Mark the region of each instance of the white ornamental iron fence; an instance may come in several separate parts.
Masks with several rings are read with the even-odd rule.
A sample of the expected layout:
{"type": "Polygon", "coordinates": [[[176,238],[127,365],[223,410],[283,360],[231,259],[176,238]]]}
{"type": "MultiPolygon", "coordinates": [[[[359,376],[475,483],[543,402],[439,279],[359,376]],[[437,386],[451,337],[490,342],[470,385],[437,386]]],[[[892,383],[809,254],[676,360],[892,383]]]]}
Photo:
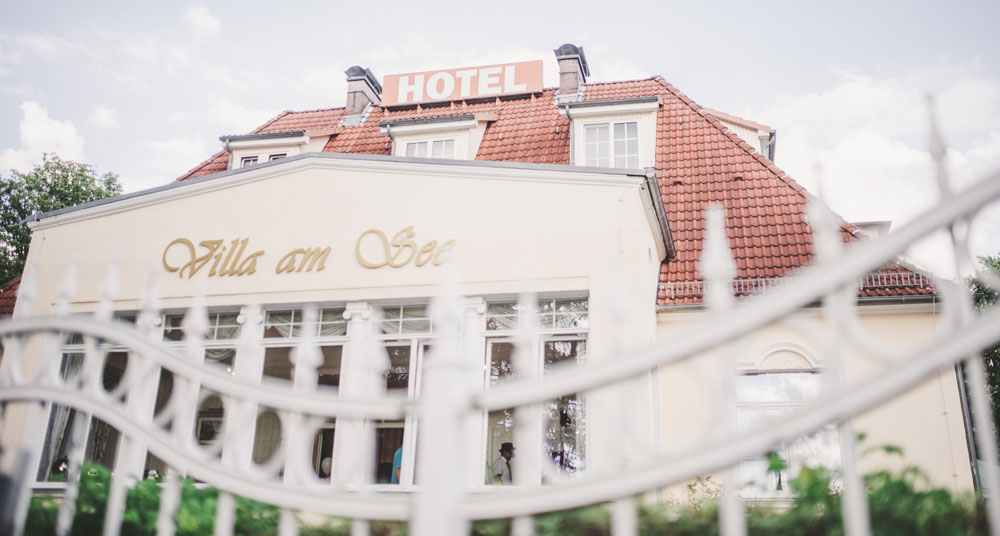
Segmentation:
{"type": "MultiPolygon", "coordinates": [[[[449,267],[434,309],[433,353],[424,361],[422,395],[412,400],[385,392],[386,350],[362,330],[348,330],[346,351],[362,357],[367,369],[343,370],[339,390],[318,386],[317,368],[323,360],[312,331],[305,328],[295,352],[292,382],[249,381],[240,372],[205,366],[207,310],[198,298],[183,319],[183,350],[162,344],[157,325],[161,316],[154,284],[134,325],[112,320],[118,270],[110,268],[95,315],[69,315],[76,282],[73,267],[68,270],[54,315],[25,315],[0,323],[4,354],[0,377],[0,404],[29,404],[35,415],[47,415],[52,404],[75,409],[67,459],[67,480],[56,532],[69,533],[84,454],[86,418],[98,418],[120,432],[122,439],[110,488],[103,534],[119,534],[127,490],[136,480],[146,450],[169,466],[163,482],[157,534],[173,535],[182,474],[219,488],[214,533],[233,534],[236,495],[281,507],[280,535],[297,534],[300,512],[352,518],[352,534],[367,534],[369,520],[404,520],[416,536],[467,534],[470,520],[513,517],[513,533],[531,535],[533,514],[611,502],[613,535],[638,533],[637,496],[710,473],[730,471],[732,482],[739,482],[734,470],[743,460],[832,424],[837,425],[842,456],[843,514],[848,535],[870,534],[866,495],[859,472],[851,418],[919,384],[937,371],[965,362],[976,430],[992,431],[992,416],[980,351],[998,340],[1000,309],[975,315],[968,291],[949,281],[932,281],[944,305],[938,321],[943,331],[923,348],[903,354],[868,337],[858,325],[855,307],[859,285],[898,284],[871,274],[937,229],[948,231],[960,274],[975,270],[968,237],[969,225],[990,201],[1000,197],[1000,172],[958,194],[947,183],[942,145],[933,143],[942,200],[937,206],[885,238],[844,248],[833,217],[821,203],[811,203],[809,215],[815,238],[816,264],[759,296],[735,301],[732,264],[719,207],[710,209],[702,265],[707,320],[678,338],[626,353],[631,341],[616,340],[614,359],[594,359],[544,375],[532,363],[537,325],[530,313],[522,323],[512,362],[519,377],[485,391],[468,389],[463,315],[471,314],[459,295],[456,268],[449,267]],[[591,440],[643,445],[648,456],[564,480],[542,454],[524,446],[540,444],[541,405],[560,397],[623,385],[665,366],[688,362],[712,351],[732,373],[704,379],[707,398],[725,431],[707,423],[697,441],[669,449],[643,443],[631,418],[633,401],[625,387],[611,403],[590,408],[618,428],[591,440]],[[735,419],[736,341],[770,324],[792,322],[797,311],[820,302],[827,332],[814,334],[825,346],[824,361],[832,386],[799,410],[768,426],[740,432],[735,419]],[[520,485],[533,479],[525,463],[514,464],[514,486],[471,491],[460,461],[468,449],[463,424],[488,412],[515,408],[514,441],[548,476],[546,485],[520,485]],[[409,418],[420,418],[415,470],[422,476],[412,493],[389,493],[372,486],[375,421],[409,418]],[[308,464],[316,431],[329,419],[337,419],[337,430],[361,439],[335,449],[331,480],[320,479],[308,464]],[[278,415],[283,433],[275,455],[262,465],[253,462],[252,431],[262,407],[278,415]],[[217,394],[226,408],[219,441],[201,446],[192,435],[199,406],[208,391],[217,394]],[[883,372],[849,384],[845,380],[844,345],[849,342],[880,361],[883,372]],[[110,394],[102,384],[102,370],[112,344],[128,350],[128,367],[110,394]],[[84,348],[78,372],[66,378],[60,371],[65,334],[80,334],[84,348]],[[154,413],[149,396],[163,370],[172,373],[173,389],[164,406],[154,413]],[[35,375],[22,374],[28,360],[41,359],[35,375]]],[[[976,434],[991,534],[1000,535],[1000,494],[993,432],[976,434]]],[[[14,482],[13,533],[22,534],[32,483],[31,454],[41,449],[38,438],[24,450],[14,482]]],[[[727,536],[746,534],[745,511],[734,485],[724,486],[719,525],[727,536]]],[[[19,310],[29,312],[36,288],[27,272],[19,296],[19,310]]],[[[261,323],[262,309],[250,303],[240,313],[240,323],[261,323]]],[[[260,356],[259,342],[243,336],[236,352],[260,356]]],[[[369,311],[346,309],[344,319],[362,326],[369,311]]],[[[317,323],[317,309],[306,308],[302,326],[317,323]]],[[[988,272],[978,272],[980,279],[1000,290],[1000,282],[988,272]]],[[[533,296],[523,296],[523,311],[532,311],[533,296]]]]}

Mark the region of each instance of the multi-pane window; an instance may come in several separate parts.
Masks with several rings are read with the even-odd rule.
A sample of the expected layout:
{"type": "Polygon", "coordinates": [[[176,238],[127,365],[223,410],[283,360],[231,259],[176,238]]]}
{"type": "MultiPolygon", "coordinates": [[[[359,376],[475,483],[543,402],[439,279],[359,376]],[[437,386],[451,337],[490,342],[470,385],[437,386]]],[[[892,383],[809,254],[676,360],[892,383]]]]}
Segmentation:
{"type": "Polygon", "coordinates": [[[387,334],[427,333],[433,330],[429,307],[425,304],[405,305],[380,308],[382,319],[378,328],[380,333],[387,334]]]}
{"type": "MultiPolygon", "coordinates": [[[[587,343],[586,330],[589,324],[588,300],[584,298],[570,299],[541,299],[535,306],[539,326],[537,347],[539,351],[530,361],[535,373],[545,375],[563,363],[579,363],[585,359],[587,343]]],[[[587,422],[586,397],[580,393],[563,396],[542,405],[542,436],[546,452],[557,471],[570,475],[583,471],[586,466],[586,434],[587,422]]],[[[488,303],[486,322],[487,334],[487,387],[507,381],[516,375],[513,359],[515,346],[509,335],[522,328],[524,308],[517,302],[488,303]]],[[[514,414],[513,408],[490,412],[487,417],[486,465],[490,465],[498,456],[500,446],[506,442],[513,442],[514,414]]],[[[487,474],[485,480],[487,484],[495,484],[495,475],[487,474]]]]}
{"type": "MultiPolygon", "coordinates": [[[[535,311],[539,329],[587,329],[589,324],[588,300],[584,298],[572,298],[570,299],[546,299],[538,300],[535,311]]],[[[503,331],[520,329],[521,325],[522,305],[516,302],[488,303],[486,323],[487,331],[503,331]]]]}
{"type": "Polygon", "coordinates": [[[619,168],[624,168],[635,169],[639,167],[638,144],[638,127],[636,122],[623,122],[614,124],[614,167],[619,168]]]}
{"type": "Polygon", "coordinates": [[[247,167],[255,165],[258,163],[258,156],[252,156],[250,157],[241,157],[241,167],[247,167]]]}
{"type": "MultiPolygon", "coordinates": [[[[297,339],[308,333],[313,336],[321,354],[321,361],[316,370],[318,386],[339,387],[340,376],[348,326],[348,322],[344,317],[344,308],[323,308],[318,311],[313,325],[306,325],[302,309],[266,311],[263,332],[265,350],[262,377],[292,382],[295,378],[295,366],[291,358],[298,344],[297,339]]],[[[264,463],[277,451],[282,433],[277,415],[272,412],[260,412],[258,419],[254,441],[253,459],[257,463],[264,463]]],[[[330,478],[336,428],[335,419],[327,419],[314,434],[311,458],[312,467],[318,478],[330,478]]]]}
{"type": "MultiPolygon", "coordinates": [[[[385,388],[388,393],[413,399],[419,395],[422,365],[425,357],[431,349],[429,336],[433,328],[429,308],[425,303],[412,305],[384,306],[379,308],[381,320],[376,329],[381,338],[389,360],[389,367],[384,374],[385,388]]],[[[419,475],[415,474],[413,462],[416,458],[417,418],[408,415],[404,420],[374,422],[375,434],[375,482],[386,484],[409,484],[419,482],[419,475]]]]}
{"type": "MultiPolygon", "coordinates": [[[[230,340],[237,339],[241,325],[237,322],[238,312],[224,312],[222,313],[209,313],[208,318],[209,327],[203,335],[203,340],[207,341],[230,340]]],[[[182,326],[184,318],[184,314],[169,314],[165,316],[163,338],[167,341],[183,341],[185,337],[182,326]]]]}
{"type": "MultiPolygon", "coordinates": [[[[270,311],[266,312],[264,338],[281,338],[298,337],[302,335],[303,313],[300,309],[293,310],[270,311]]],[[[332,336],[343,336],[347,334],[348,321],[343,316],[344,308],[328,308],[319,310],[317,322],[312,332],[313,336],[323,337],[332,336]]]]}
{"type": "MultiPolygon", "coordinates": [[[[737,408],[741,430],[750,430],[780,418],[794,411],[819,394],[822,387],[822,375],[811,372],[771,372],[741,375],[737,378],[736,387],[737,408]]],[[[796,477],[802,467],[823,467],[833,470],[839,470],[841,463],[838,434],[835,426],[831,424],[810,435],[776,445],[772,451],[787,462],[787,468],[777,471],[770,471],[767,453],[743,461],[742,466],[744,482],[748,491],[765,492],[789,491],[788,479],[796,477]]]]}
{"type": "Polygon", "coordinates": [[[584,166],[625,168],[634,169],[639,168],[638,122],[625,122],[597,123],[584,125],[584,166]]]}
{"type": "Polygon", "coordinates": [[[446,159],[453,159],[454,155],[455,139],[446,139],[444,140],[410,142],[406,144],[406,157],[426,157],[446,159]]]}
{"type": "Polygon", "coordinates": [[[273,161],[283,159],[287,157],[287,153],[282,153],[278,154],[273,154],[269,155],[269,161],[273,161]]]}
{"type": "MultiPolygon", "coordinates": [[[[119,432],[108,424],[95,417],[85,415],[72,408],[53,403],[49,410],[49,424],[42,447],[36,478],[40,482],[65,481],[69,462],[71,439],[77,426],[83,426],[85,433],[84,460],[99,463],[108,467],[113,467],[118,448],[119,432]]],[[[128,355],[123,352],[112,352],[107,355],[103,368],[102,385],[105,391],[113,393],[119,385],[128,363],[128,355]]],[[[60,374],[64,380],[69,380],[79,375],[84,361],[83,353],[63,353],[60,369],[60,374]]]]}
{"type": "Polygon", "coordinates": [[[601,124],[584,125],[585,139],[585,165],[596,167],[610,167],[609,161],[610,147],[608,142],[609,136],[609,128],[607,123],[601,124]]]}

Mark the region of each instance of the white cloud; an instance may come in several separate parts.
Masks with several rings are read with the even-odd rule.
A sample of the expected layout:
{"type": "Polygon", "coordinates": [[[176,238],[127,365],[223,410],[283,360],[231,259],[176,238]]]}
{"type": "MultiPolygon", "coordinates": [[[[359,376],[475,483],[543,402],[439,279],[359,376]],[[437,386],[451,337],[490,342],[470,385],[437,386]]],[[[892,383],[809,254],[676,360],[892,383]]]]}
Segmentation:
{"type": "Polygon", "coordinates": [[[246,133],[276,115],[275,111],[271,110],[251,109],[229,100],[223,99],[215,99],[210,112],[212,118],[216,121],[221,133],[230,134],[246,133]]]}
{"type": "Polygon", "coordinates": [[[346,78],[345,69],[341,67],[327,66],[307,66],[302,71],[301,78],[302,82],[301,87],[306,90],[317,95],[326,96],[327,98],[336,102],[340,102],[346,98],[346,78]]]}
{"type": "MultiPolygon", "coordinates": [[[[929,126],[926,95],[928,87],[935,87],[935,105],[948,147],[949,170],[954,184],[966,185],[989,171],[1000,169],[1000,133],[995,127],[1000,121],[1000,83],[952,69],[947,78],[933,73],[917,73],[909,77],[882,78],[841,72],[841,82],[825,92],[787,97],[759,110],[740,111],[746,117],[777,127],[778,132],[776,164],[811,191],[818,194],[817,169],[821,170],[824,199],[835,211],[850,221],[889,219],[897,229],[937,203],[938,193],[928,146],[929,126]]],[[[929,242],[911,248],[913,260],[949,278],[953,273],[948,254],[941,250],[941,241],[929,242]]],[[[1000,225],[987,213],[973,238],[976,254],[993,254],[1000,243],[1000,225]]]]}
{"type": "Polygon", "coordinates": [[[126,191],[133,191],[165,184],[178,177],[214,152],[206,147],[203,141],[199,138],[190,137],[145,141],[142,145],[148,149],[148,160],[149,166],[145,166],[140,172],[129,174],[128,180],[124,185],[126,191]]]}
{"type": "Polygon", "coordinates": [[[78,133],[76,128],[70,121],[61,121],[50,118],[46,109],[36,102],[26,100],[21,106],[24,115],[19,124],[20,148],[5,148],[0,154],[0,169],[16,169],[20,171],[26,171],[33,165],[41,161],[43,153],[54,153],[66,160],[83,161],[84,155],[83,150],[84,140],[78,133]]]}
{"type": "Polygon", "coordinates": [[[221,29],[221,23],[218,18],[209,11],[204,5],[197,4],[188,8],[185,12],[185,21],[201,33],[209,34],[218,33],[221,29]]]}
{"type": "Polygon", "coordinates": [[[95,108],[91,115],[89,116],[88,120],[96,125],[104,127],[114,127],[118,126],[115,112],[112,108],[100,107],[95,108]]]}

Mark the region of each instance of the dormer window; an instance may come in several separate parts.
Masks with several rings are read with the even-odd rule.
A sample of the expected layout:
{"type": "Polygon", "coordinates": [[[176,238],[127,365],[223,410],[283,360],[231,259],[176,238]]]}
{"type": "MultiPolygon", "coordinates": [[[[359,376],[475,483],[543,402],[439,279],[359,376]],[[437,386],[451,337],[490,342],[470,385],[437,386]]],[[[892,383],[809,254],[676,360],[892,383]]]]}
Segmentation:
{"type": "Polygon", "coordinates": [[[640,169],[654,166],[654,154],[656,130],[656,119],[659,106],[658,96],[611,100],[589,101],[562,104],[559,114],[571,120],[571,164],[592,167],[609,167],[627,169],[640,169]]]}
{"type": "Polygon", "coordinates": [[[221,137],[224,147],[230,154],[230,168],[244,168],[266,161],[270,162],[291,156],[297,155],[307,150],[310,138],[304,130],[292,131],[273,132],[221,137]]]}
{"type": "Polygon", "coordinates": [[[639,158],[639,145],[638,124],[635,120],[626,122],[616,122],[592,123],[584,125],[585,145],[585,160],[584,165],[588,166],[636,169],[640,167],[639,158]]]}
{"type": "Polygon", "coordinates": [[[406,157],[427,157],[445,159],[453,159],[455,156],[454,151],[455,143],[455,139],[446,139],[442,140],[438,140],[414,142],[410,142],[406,144],[406,157]]]}
{"type": "Polygon", "coordinates": [[[392,155],[401,157],[471,160],[475,158],[488,122],[497,120],[495,114],[461,114],[461,115],[393,120],[380,123],[381,133],[392,138],[392,155]]]}

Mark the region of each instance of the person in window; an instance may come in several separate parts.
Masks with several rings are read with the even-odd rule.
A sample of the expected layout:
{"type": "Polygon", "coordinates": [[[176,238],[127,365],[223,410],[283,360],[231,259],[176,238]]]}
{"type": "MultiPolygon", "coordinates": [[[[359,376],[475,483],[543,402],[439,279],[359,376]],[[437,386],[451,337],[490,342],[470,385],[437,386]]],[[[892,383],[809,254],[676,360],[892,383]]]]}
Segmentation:
{"type": "Polygon", "coordinates": [[[393,461],[391,479],[391,484],[398,484],[400,480],[401,467],[402,453],[402,447],[399,447],[395,452],[393,457],[393,461]]]}
{"type": "Polygon", "coordinates": [[[499,484],[508,485],[512,484],[512,473],[510,463],[514,453],[514,447],[512,442],[505,442],[501,444],[500,455],[492,464],[492,472],[494,477],[494,481],[499,484]]]}

